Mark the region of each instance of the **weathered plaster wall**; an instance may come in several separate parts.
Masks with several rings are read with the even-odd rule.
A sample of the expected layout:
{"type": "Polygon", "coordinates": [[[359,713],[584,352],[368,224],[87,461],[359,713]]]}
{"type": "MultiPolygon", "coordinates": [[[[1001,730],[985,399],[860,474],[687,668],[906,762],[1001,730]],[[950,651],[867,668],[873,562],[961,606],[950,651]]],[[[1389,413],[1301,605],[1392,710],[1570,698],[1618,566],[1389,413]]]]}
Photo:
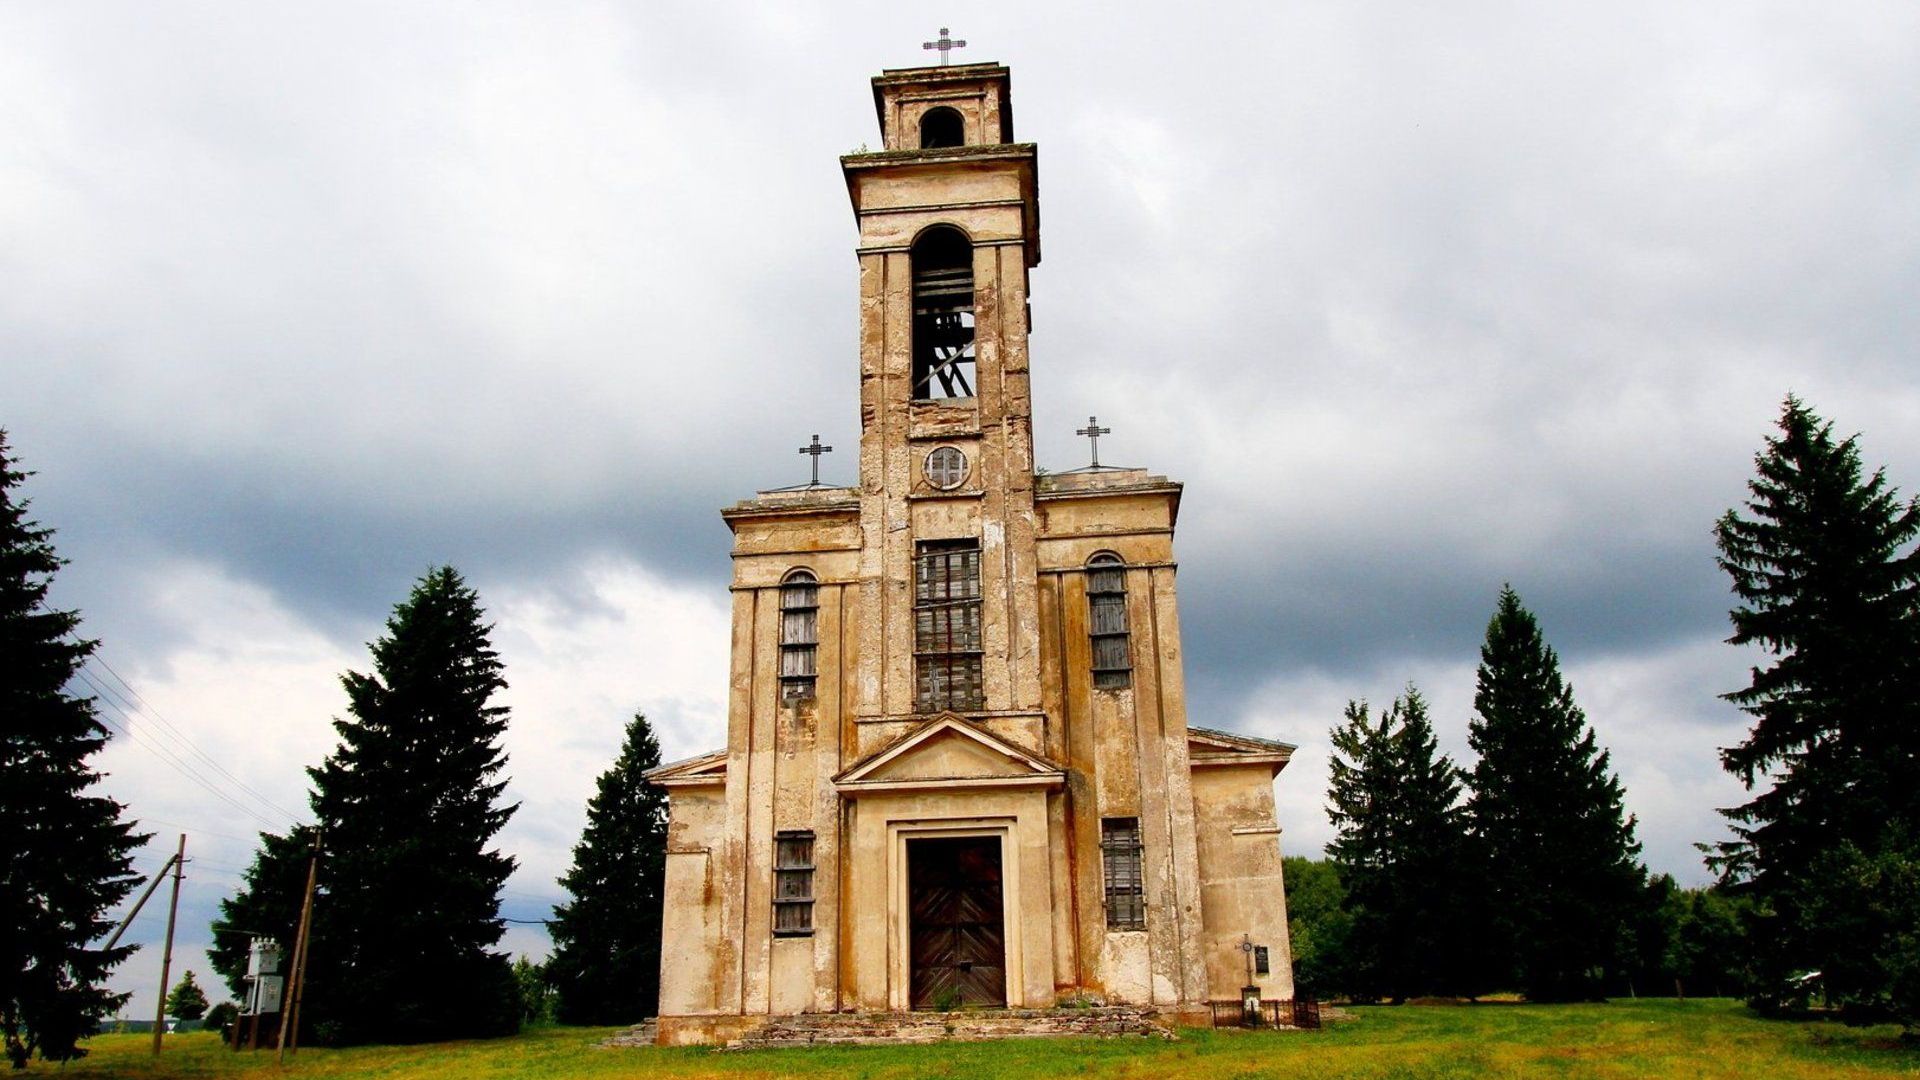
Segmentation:
{"type": "Polygon", "coordinates": [[[928,110],[940,106],[951,107],[962,115],[967,144],[1001,143],[1006,132],[1005,118],[1010,106],[1010,89],[1007,69],[993,62],[890,71],[876,78],[876,108],[882,132],[883,145],[889,150],[910,150],[919,148],[920,117],[928,110]]]}
{"type": "MultiPolygon", "coordinates": [[[[702,914],[714,920],[723,958],[715,961],[716,1010],[756,1016],[833,1009],[840,1005],[841,809],[831,779],[844,767],[852,730],[846,698],[859,665],[858,636],[849,625],[859,603],[856,506],[849,491],[829,489],[766,497],[727,511],[736,534],[734,561],[734,621],[724,819],[717,831],[717,895],[702,914]],[[782,700],[779,679],[780,582],[798,567],[812,571],[818,580],[815,695],[799,701],[782,700]],[[773,836],[788,829],[814,832],[814,930],[810,936],[775,937],[772,932],[773,836]]],[[[662,1016],[672,1015],[663,999],[662,1016]]]]}
{"type": "Polygon", "coordinates": [[[673,789],[667,846],[659,1013],[670,1015],[703,1014],[726,1010],[730,1003],[725,1000],[726,974],[734,965],[734,943],[722,938],[719,896],[723,884],[717,879],[715,855],[724,831],[726,810],[723,786],[673,789]]]}
{"type": "MultiPolygon", "coordinates": [[[[1039,674],[1034,645],[1018,628],[1034,626],[1038,613],[1032,541],[1035,532],[1025,317],[1027,270],[1017,247],[975,247],[975,397],[935,402],[911,400],[911,260],[906,250],[863,250],[861,344],[862,400],[860,578],[874,586],[865,596],[860,623],[863,651],[882,660],[860,684],[856,710],[861,719],[882,721],[916,716],[913,674],[912,565],[917,541],[977,537],[982,547],[984,705],[989,712],[1039,712],[1039,674]],[[927,486],[922,469],[928,452],[945,444],[967,454],[970,474],[958,489],[941,493],[927,486]]],[[[934,205],[912,229],[894,237],[914,215],[862,215],[863,247],[874,228],[905,245],[927,223],[955,224],[977,235],[991,230],[989,209],[934,205]]],[[[904,730],[883,725],[862,728],[860,753],[872,753],[904,730]]],[[[956,193],[919,186],[916,197],[943,201],[956,193]]],[[[1018,214],[1003,223],[1017,228],[1018,214]]]]}
{"type": "Polygon", "coordinates": [[[1265,998],[1292,998],[1293,986],[1279,835],[1275,820],[1272,769],[1265,765],[1200,767],[1193,771],[1193,796],[1196,808],[1201,893],[1205,920],[1205,950],[1211,994],[1218,999],[1235,999],[1246,980],[1245,956],[1239,949],[1245,934],[1256,944],[1269,946],[1272,973],[1254,978],[1265,998]]]}
{"type": "Polygon", "coordinates": [[[1041,669],[1046,675],[1044,699],[1061,732],[1048,742],[1070,766],[1060,828],[1068,840],[1075,983],[1114,1000],[1177,1007],[1205,1001],[1196,854],[1192,841],[1192,800],[1187,781],[1186,732],[1178,629],[1173,593],[1172,526],[1180,488],[1164,479],[1133,472],[1050,476],[1037,501],[1036,562],[1042,580],[1041,669]],[[1131,673],[1128,688],[1093,688],[1085,561],[1097,551],[1112,551],[1125,561],[1131,673]],[[1100,818],[1137,817],[1141,823],[1148,922],[1146,931],[1107,930],[1100,845],[1100,818]]]}
{"type": "Polygon", "coordinates": [[[1021,790],[971,789],[864,795],[852,803],[848,858],[850,894],[854,897],[849,945],[853,974],[852,1005],[865,1009],[903,1009],[908,1008],[905,840],[916,837],[994,833],[1003,836],[1002,887],[1008,900],[1005,927],[1010,1007],[1051,1006],[1054,1002],[1051,848],[1049,844],[1045,792],[1038,788],[1021,790]]]}

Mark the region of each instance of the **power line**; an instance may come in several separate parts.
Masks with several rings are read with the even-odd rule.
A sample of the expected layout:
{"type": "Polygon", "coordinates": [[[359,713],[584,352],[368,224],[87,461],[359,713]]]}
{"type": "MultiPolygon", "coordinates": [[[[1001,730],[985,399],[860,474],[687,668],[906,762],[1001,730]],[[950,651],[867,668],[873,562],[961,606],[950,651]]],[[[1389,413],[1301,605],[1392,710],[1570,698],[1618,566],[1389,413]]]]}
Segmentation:
{"type": "MultiPolygon", "coordinates": [[[[233,774],[198,746],[96,652],[85,658],[84,663],[94,665],[104,671],[120,684],[140,707],[134,711],[154,722],[189,752],[276,815],[297,822],[301,816],[280,806],[233,774]]],[[[120,701],[124,704],[127,699],[121,696],[120,701]]]]}
{"type": "Polygon", "coordinates": [[[200,858],[188,859],[189,864],[198,866],[204,870],[228,876],[243,876],[246,872],[246,868],[228,866],[221,864],[208,863],[200,858]]]}
{"type": "Polygon", "coordinates": [[[259,837],[243,837],[203,828],[199,826],[143,815],[137,815],[137,819],[142,825],[151,824],[163,825],[185,830],[197,836],[209,836],[247,844],[254,844],[259,837]]]}
{"type": "Polygon", "coordinates": [[[199,773],[165,746],[135,737],[131,719],[119,705],[106,697],[105,692],[83,668],[74,672],[77,677],[102,695],[100,700],[110,709],[121,712],[125,724],[116,722],[105,709],[95,713],[104,724],[123,735],[136,745],[142,746],[171,765],[174,769],[235,809],[253,818],[270,829],[278,829],[278,824],[236,800],[199,773]]]}
{"type": "Polygon", "coordinates": [[[230,772],[216,760],[202,750],[110,665],[96,653],[86,658],[85,662],[97,665],[111,675],[141,706],[141,713],[159,724],[211,767],[275,813],[297,823],[301,816],[280,806],[230,772]]]}
{"type": "MultiPolygon", "coordinates": [[[[134,714],[142,710],[131,707],[126,697],[114,692],[88,674],[84,665],[95,664],[107,672],[135,699],[145,705],[145,714],[181,744],[246,793],[293,824],[300,824],[299,815],[287,812],[241,781],[203,751],[167,720],[103,659],[97,656],[98,642],[81,638],[75,630],[69,630],[67,636],[84,649],[81,666],[72,674],[93,689],[103,704],[120,712],[125,724],[117,723],[102,710],[95,714],[108,727],[166,760],[175,769],[230,805],[272,829],[280,827],[276,822],[243,805],[221,790],[166,747],[149,739],[145,740],[134,737],[134,714]]],[[[37,606],[49,613],[43,599],[37,606]]]]}
{"type": "Polygon", "coordinates": [[[99,700],[110,709],[121,713],[122,721],[117,721],[105,710],[96,711],[96,715],[106,726],[159,757],[177,771],[232,807],[271,829],[278,827],[276,823],[236,800],[194,769],[165,746],[135,735],[131,720],[119,706],[105,697],[102,690],[85,671],[77,671],[76,676],[104,695],[99,700]]]}

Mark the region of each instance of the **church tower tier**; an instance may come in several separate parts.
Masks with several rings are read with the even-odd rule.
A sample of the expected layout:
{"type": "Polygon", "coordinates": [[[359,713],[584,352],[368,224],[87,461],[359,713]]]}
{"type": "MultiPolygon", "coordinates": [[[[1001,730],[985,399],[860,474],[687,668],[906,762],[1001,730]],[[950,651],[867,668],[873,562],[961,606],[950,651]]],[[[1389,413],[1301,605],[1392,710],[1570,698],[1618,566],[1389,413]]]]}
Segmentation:
{"type": "Polygon", "coordinates": [[[1209,1000],[1292,996],[1273,784],[1292,746],[1187,726],[1172,544],[1182,487],[1142,469],[1101,466],[1043,475],[1035,469],[1029,384],[1030,274],[1040,261],[1036,146],[1014,141],[1009,70],[994,63],[889,70],[871,81],[883,148],[840,159],[858,229],[860,476],[854,488],[813,485],[763,492],[722,512],[733,534],[733,657],[726,748],[653,771],[671,803],[660,1021],[662,1043],[721,1042],[746,1036],[777,1016],[826,1012],[1049,1006],[1092,999],[1141,1006],[1183,1022],[1207,1023],[1209,1000]]]}
{"type": "Polygon", "coordinates": [[[880,585],[862,597],[862,643],[867,654],[883,658],[875,681],[854,699],[864,750],[893,738],[918,719],[945,710],[1040,719],[1039,650],[1016,630],[1038,622],[1031,412],[1028,378],[1028,270],[1038,262],[1037,148],[1013,142],[1008,70],[996,64],[887,72],[873,81],[885,150],[841,158],[859,229],[861,421],[860,484],[863,580],[880,585]]]}

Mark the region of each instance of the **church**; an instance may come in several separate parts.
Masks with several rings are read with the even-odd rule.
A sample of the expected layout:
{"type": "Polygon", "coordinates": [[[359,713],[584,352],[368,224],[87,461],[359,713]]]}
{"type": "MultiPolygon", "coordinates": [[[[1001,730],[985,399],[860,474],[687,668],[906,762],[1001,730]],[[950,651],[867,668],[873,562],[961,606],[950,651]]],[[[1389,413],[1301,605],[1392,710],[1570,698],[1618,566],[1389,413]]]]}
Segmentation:
{"type": "Polygon", "coordinates": [[[1063,473],[1035,470],[1029,385],[1030,275],[1041,259],[1036,145],[1016,141],[1008,69],[993,62],[884,71],[871,82],[883,148],[840,158],[858,231],[858,484],[766,491],[722,511],[733,536],[730,696],[725,747],[650,772],[671,797],[658,1029],[663,1045],[729,1042],[778,1018],[817,1013],[1048,1007],[1091,1002],[1138,1005],[1180,1024],[1209,1023],[1209,1001],[1291,998],[1292,978],[1274,782],[1294,748],[1187,722],[1173,544],[1182,485],[1144,470],[1098,465],[1063,473]]]}

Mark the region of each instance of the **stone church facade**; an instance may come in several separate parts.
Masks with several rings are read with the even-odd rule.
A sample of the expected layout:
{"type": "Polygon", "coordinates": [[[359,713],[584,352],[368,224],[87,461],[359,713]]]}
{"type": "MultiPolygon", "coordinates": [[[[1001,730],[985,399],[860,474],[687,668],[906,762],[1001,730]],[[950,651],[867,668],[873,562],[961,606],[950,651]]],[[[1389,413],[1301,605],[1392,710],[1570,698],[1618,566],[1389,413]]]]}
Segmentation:
{"type": "Polygon", "coordinates": [[[1048,1007],[1067,999],[1136,1004],[1204,1024],[1207,1000],[1237,1000],[1250,979],[1268,999],[1293,995],[1273,782],[1293,747],[1187,724],[1172,542],[1182,486],[1143,470],[1101,467],[1041,475],[1033,462],[1029,384],[1029,272],[1041,261],[1036,146],[1014,141],[1008,69],[992,63],[887,71],[872,81],[884,147],[841,158],[859,233],[859,485],[767,491],[722,512],[733,533],[731,703],[726,748],[653,771],[671,797],[659,1035],[664,1044],[725,1041],[785,1014],[965,1007],[1048,1007]]]}

